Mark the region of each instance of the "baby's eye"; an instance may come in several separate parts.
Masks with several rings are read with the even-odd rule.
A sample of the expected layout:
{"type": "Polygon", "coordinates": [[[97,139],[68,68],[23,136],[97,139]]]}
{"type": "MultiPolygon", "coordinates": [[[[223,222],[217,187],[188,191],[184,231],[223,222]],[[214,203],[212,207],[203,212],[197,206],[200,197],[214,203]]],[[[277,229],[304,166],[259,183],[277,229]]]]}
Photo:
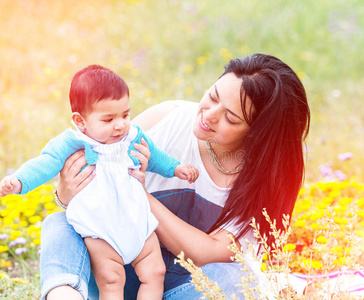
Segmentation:
{"type": "Polygon", "coordinates": [[[111,118],[109,119],[102,120],[105,122],[108,123],[112,121],[114,119],[111,118]]]}
{"type": "Polygon", "coordinates": [[[123,119],[125,119],[129,117],[129,112],[127,115],[126,113],[123,117],[123,119]]]}

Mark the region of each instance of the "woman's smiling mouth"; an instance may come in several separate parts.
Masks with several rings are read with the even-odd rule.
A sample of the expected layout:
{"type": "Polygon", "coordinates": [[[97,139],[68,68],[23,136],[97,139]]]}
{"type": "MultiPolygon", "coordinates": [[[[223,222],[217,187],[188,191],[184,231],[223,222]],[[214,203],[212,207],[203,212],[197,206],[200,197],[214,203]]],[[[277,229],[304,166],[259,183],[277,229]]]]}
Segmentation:
{"type": "Polygon", "coordinates": [[[205,131],[213,132],[213,130],[206,124],[204,118],[203,119],[203,114],[202,112],[200,120],[199,124],[200,122],[200,127],[205,131]]]}

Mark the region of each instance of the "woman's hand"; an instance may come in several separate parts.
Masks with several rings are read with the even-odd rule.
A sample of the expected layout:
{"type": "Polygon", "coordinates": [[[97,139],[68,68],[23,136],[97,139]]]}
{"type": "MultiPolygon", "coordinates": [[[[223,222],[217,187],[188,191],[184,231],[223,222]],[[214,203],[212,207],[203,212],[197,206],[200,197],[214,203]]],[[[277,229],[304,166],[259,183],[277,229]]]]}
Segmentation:
{"type": "Polygon", "coordinates": [[[82,167],[86,165],[87,163],[84,150],[79,150],[70,156],[66,161],[63,168],[60,173],[58,186],[57,187],[57,191],[58,197],[61,203],[67,206],[74,196],[80,192],[88,183],[94,179],[95,175],[95,166],[88,166],[81,171],[82,167]]]}
{"type": "Polygon", "coordinates": [[[131,175],[139,181],[144,185],[145,181],[145,173],[148,166],[148,163],[151,153],[150,153],[148,145],[144,139],[142,137],[141,141],[141,144],[134,143],[134,148],[140,152],[135,151],[131,151],[131,154],[138,159],[141,165],[141,166],[139,170],[129,169],[129,174],[131,175]]]}

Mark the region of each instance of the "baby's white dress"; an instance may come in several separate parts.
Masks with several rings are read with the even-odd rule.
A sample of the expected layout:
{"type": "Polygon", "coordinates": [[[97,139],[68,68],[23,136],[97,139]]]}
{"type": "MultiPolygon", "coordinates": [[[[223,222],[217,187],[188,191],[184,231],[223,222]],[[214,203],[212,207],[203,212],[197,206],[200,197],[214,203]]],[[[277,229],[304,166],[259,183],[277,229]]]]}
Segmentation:
{"type": "Polygon", "coordinates": [[[98,155],[98,160],[96,164],[96,177],[79,193],[71,201],[66,212],[67,220],[82,237],[102,238],[115,249],[123,259],[125,264],[131,263],[138,255],[142,249],[146,240],[158,226],[158,222],[152,213],[146,194],[140,182],[128,173],[128,168],[136,168],[128,153],[128,148],[137,135],[137,129],[131,125],[129,134],[122,140],[113,144],[101,144],[88,137],[78,130],[74,131],[77,139],[85,140],[98,155]]]}

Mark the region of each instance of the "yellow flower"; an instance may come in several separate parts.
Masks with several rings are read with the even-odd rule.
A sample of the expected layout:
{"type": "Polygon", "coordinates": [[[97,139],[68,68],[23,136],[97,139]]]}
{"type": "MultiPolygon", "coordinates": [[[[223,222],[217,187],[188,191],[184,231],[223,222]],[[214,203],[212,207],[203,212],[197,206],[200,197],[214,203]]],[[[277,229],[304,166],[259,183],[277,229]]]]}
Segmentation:
{"type": "Polygon", "coordinates": [[[283,251],[285,252],[288,251],[292,251],[296,249],[296,245],[294,244],[289,243],[287,244],[283,247],[283,251]]]}
{"type": "Polygon", "coordinates": [[[153,97],[154,93],[152,89],[146,89],[144,92],[144,98],[149,98],[153,97]]]}
{"type": "Polygon", "coordinates": [[[13,223],[13,219],[9,217],[4,217],[3,220],[3,224],[6,225],[11,225],[13,223]]]}
{"type": "Polygon", "coordinates": [[[28,222],[24,220],[21,220],[20,223],[20,227],[24,228],[28,226],[28,222]]]}
{"type": "Polygon", "coordinates": [[[184,68],[184,72],[187,73],[192,73],[193,71],[193,66],[192,66],[188,64],[189,65],[185,65],[184,68]]]}
{"type": "Polygon", "coordinates": [[[135,77],[139,76],[140,73],[138,69],[132,69],[131,73],[133,77],[135,77]]]}
{"type": "Polygon", "coordinates": [[[364,210],[358,210],[354,213],[356,213],[358,217],[363,219],[364,217],[364,210]]]}
{"type": "MultiPolygon", "coordinates": [[[[51,184],[46,184],[42,186],[42,189],[46,190],[44,191],[47,192],[53,192],[54,188],[55,187],[51,184]]],[[[53,197],[49,195],[51,198],[53,197]]]]}
{"type": "Polygon", "coordinates": [[[33,224],[35,224],[39,222],[40,220],[41,222],[41,217],[39,216],[33,216],[29,218],[29,222],[33,224]]]}
{"type": "Polygon", "coordinates": [[[124,68],[129,69],[133,68],[134,65],[132,61],[128,60],[130,61],[126,61],[124,65],[124,68]]]}
{"type": "Polygon", "coordinates": [[[263,271],[267,270],[267,267],[265,263],[262,263],[261,265],[261,269],[260,267],[261,271],[263,271]]]}
{"type": "Polygon", "coordinates": [[[0,267],[3,268],[8,268],[12,267],[12,265],[11,261],[6,261],[5,259],[1,259],[0,263],[0,267]]]}
{"type": "Polygon", "coordinates": [[[300,228],[307,226],[306,225],[306,221],[302,220],[299,220],[295,222],[294,226],[300,228]]]}
{"type": "Polygon", "coordinates": [[[339,191],[335,190],[333,192],[332,190],[329,194],[329,195],[331,198],[335,198],[339,197],[340,193],[339,191]]]}
{"type": "Polygon", "coordinates": [[[7,251],[10,249],[6,246],[0,245],[0,253],[2,253],[7,251]]]}
{"type": "Polygon", "coordinates": [[[204,65],[207,61],[207,60],[206,56],[200,56],[196,59],[196,63],[199,65],[204,65]]]}
{"type": "Polygon", "coordinates": [[[230,60],[232,58],[232,54],[230,52],[227,48],[221,48],[219,52],[220,56],[227,60],[230,60]]]}
{"type": "Polygon", "coordinates": [[[10,234],[11,241],[12,240],[14,240],[22,235],[22,233],[20,231],[16,230],[14,232],[13,230],[10,234]]]}
{"type": "Polygon", "coordinates": [[[317,230],[319,227],[320,226],[316,223],[313,223],[312,225],[311,223],[311,227],[313,230],[317,230]]]}
{"type": "Polygon", "coordinates": [[[54,197],[50,195],[45,195],[43,196],[42,196],[40,200],[41,200],[42,203],[48,203],[53,201],[54,197]]]}
{"type": "Polygon", "coordinates": [[[357,235],[364,238],[364,230],[356,230],[355,233],[357,235]]]}
{"type": "Polygon", "coordinates": [[[302,71],[299,71],[297,74],[297,76],[302,80],[305,76],[306,78],[306,73],[302,71]]]}
{"type": "Polygon", "coordinates": [[[109,59],[110,63],[113,64],[117,64],[119,61],[119,57],[115,55],[112,55],[109,59]]]}
{"type": "Polygon", "coordinates": [[[336,213],[344,212],[348,209],[347,208],[346,206],[336,206],[335,205],[334,210],[336,213]]]}
{"type": "Polygon", "coordinates": [[[348,221],[346,219],[338,217],[337,217],[335,218],[334,219],[335,223],[339,225],[349,224],[348,223],[348,221]]]}
{"type": "Polygon", "coordinates": [[[183,82],[182,81],[180,78],[174,78],[173,81],[174,85],[178,86],[179,85],[183,82]]]}
{"type": "Polygon", "coordinates": [[[338,245],[336,246],[332,248],[331,247],[331,252],[337,255],[338,256],[342,255],[344,251],[344,248],[341,246],[338,245]]]}
{"type": "Polygon", "coordinates": [[[44,206],[45,209],[47,210],[51,210],[55,208],[56,206],[56,204],[52,202],[48,203],[47,202],[44,206]]]}
{"type": "Polygon", "coordinates": [[[340,206],[344,206],[345,208],[348,204],[352,203],[353,199],[352,197],[342,197],[338,202],[340,206]]]}
{"type": "Polygon", "coordinates": [[[310,219],[313,221],[315,221],[321,218],[322,218],[323,214],[323,212],[317,212],[312,214],[311,213],[310,219]]]}
{"type": "Polygon", "coordinates": [[[347,262],[347,258],[343,257],[339,257],[339,258],[333,261],[333,264],[340,265],[347,265],[348,261],[347,262]]]}
{"type": "Polygon", "coordinates": [[[39,245],[41,244],[41,239],[39,238],[35,238],[34,240],[33,238],[33,243],[38,246],[39,245]]]}
{"type": "Polygon", "coordinates": [[[357,205],[359,208],[364,208],[364,198],[360,198],[359,200],[358,198],[357,205]]]}
{"type": "Polygon", "coordinates": [[[27,284],[29,283],[29,280],[26,280],[22,278],[18,277],[14,278],[12,278],[12,281],[16,283],[27,284]]]}
{"type": "Polygon", "coordinates": [[[317,237],[316,241],[319,243],[323,244],[327,243],[327,240],[325,236],[321,236],[317,237]]]}
{"type": "Polygon", "coordinates": [[[318,208],[323,210],[327,208],[327,203],[319,203],[315,206],[318,208]]]}
{"type": "Polygon", "coordinates": [[[19,228],[19,224],[13,224],[12,223],[11,228],[15,230],[19,228]]]}
{"type": "Polygon", "coordinates": [[[194,91],[192,87],[186,87],[184,93],[185,95],[189,95],[193,94],[193,90],[194,91]]]}
{"type": "Polygon", "coordinates": [[[323,266],[322,262],[320,261],[310,261],[310,266],[315,269],[321,269],[323,266]]]}
{"type": "Polygon", "coordinates": [[[30,217],[34,215],[35,213],[36,212],[32,209],[28,209],[23,212],[23,213],[25,217],[30,217]]]}
{"type": "Polygon", "coordinates": [[[333,198],[329,197],[325,197],[321,200],[326,204],[330,204],[335,200],[333,198]]]}

